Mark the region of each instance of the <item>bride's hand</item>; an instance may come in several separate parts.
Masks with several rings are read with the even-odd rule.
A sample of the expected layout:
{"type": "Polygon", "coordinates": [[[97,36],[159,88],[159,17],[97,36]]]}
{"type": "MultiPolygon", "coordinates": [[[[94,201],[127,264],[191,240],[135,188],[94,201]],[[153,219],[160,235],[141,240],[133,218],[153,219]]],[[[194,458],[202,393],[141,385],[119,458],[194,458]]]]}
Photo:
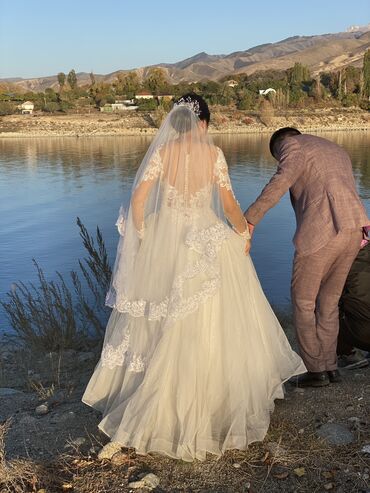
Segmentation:
{"type": "Polygon", "coordinates": [[[251,247],[251,241],[249,238],[247,241],[246,239],[245,251],[245,255],[249,255],[249,254],[251,247]]]}

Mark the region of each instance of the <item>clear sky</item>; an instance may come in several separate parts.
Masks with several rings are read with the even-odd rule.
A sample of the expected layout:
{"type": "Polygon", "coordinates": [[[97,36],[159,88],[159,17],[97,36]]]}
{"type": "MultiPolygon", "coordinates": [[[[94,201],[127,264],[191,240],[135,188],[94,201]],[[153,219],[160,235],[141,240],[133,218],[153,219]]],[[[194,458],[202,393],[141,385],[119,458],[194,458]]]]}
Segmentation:
{"type": "Polygon", "coordinates": [[[72,67],[78,72],[108,73],[121,69],[128,69],[163,62],[172,63],[205,51],[210,54],[224,54],[247,49],[256,45],[280,40],[295,35],[309,35],[345,31],[348,26],[355,24],[364,25],[370,21],[370,0],[312,0],[304,2],[297,0],[213,0],[159,0],[155,1],[93,0],[0,0],[0,77],[38,77],[56,74],[60,71],[68,72],[72,67]]]}

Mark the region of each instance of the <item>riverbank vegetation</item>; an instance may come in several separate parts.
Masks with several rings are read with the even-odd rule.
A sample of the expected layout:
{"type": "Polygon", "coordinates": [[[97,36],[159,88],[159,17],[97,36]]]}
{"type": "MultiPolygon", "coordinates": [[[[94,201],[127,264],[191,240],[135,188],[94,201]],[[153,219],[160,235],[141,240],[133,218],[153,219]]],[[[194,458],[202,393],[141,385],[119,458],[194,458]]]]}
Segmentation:
{"type": "Polygon", "coordinates": [[[158,109],[165,112],[169,110],[173,99],[187,92],[193,91],[205,97],[209,104],[237,110],[261,111],[267,113],[274,109],[280,110],[296,108],[359,107],[366,110],[370,109],[370,49],[364,54],[363,68],[348,66],[334,72],[323,71],[319,74],[312,75],[307,66],[297,63],[287,70],[271,70],[256,72],[250,75],[241,73],[215,81],[210,80],[193,83],[182,82],[174,85],[169,82],[166,71],[158,66],[150,69],[145,78],[140,78],[137,72],[119,72],[114,81],[110,83],[97,80],[94,74],[90,73],[90,83],[79,86],[74,68],[67,74],[60,72],[57,77],[57,87],[49,87],[42,92],[22,91],[13,84],[0,84],[0,115],[20,113],[19,104],[27,100],[33,103],[35,111],[47,113],[87,113],[97,111],[101,108],[118,100],[132,100],[138,107],[138,111],[154,111],[158,109]],[[147,97],[140,97],[144,92],[147,97]]]}

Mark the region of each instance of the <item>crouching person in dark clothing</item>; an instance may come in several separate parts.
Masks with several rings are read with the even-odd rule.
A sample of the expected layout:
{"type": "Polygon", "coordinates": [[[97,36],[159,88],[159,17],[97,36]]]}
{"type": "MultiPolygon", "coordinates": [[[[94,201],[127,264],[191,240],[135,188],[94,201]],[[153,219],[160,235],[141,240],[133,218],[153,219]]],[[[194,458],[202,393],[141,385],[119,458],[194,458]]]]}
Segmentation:
{"type": "Polygon", "coordinates": [[[337,348],[338,362],[338,367],[349,369],[361,368],[369,365],[369,353],[367,358],[363,352],[370,352],[370,243],[369,238],[370,230],[370,226],[364,227],[364,240],[361,248],[349,272],[339,304],[340,312],[340,325],[337,348]]]}

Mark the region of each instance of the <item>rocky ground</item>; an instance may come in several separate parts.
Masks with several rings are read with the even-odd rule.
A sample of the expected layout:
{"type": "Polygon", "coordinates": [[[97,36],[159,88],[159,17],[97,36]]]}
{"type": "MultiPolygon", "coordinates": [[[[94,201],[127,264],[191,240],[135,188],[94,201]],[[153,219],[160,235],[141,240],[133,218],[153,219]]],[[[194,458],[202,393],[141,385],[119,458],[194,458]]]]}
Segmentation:
{"type": "MultiPolygon", "coordinates": [[[[55,114],[13,115],[0,117],[0,137],[34,137],[57,136],[87,136],[130,135],[155,134],[159,116],[154,113],[129,112],[110,114],[95,112],[88,114],[55,114]]],[[[245,111],[232,110],[221,107],[214,107],[212,111],[210,133],[248,133],[271,132],[277,128],[285,126],[294,126],[304,131],[353,130],[370,130],[370,113],[357,108],[325,108],[293,110],[276,112],[275,116],[265,116],[262,123],[260,116],[256,113],[245,111]]]]}
{"type": "Polygon", "coordinates": [[[287,383],[285,400],[277,401],[269,432],[264,442],[251,445],[247,451],[229,451],[218,460],[211,455],[205,462],[188,463],[152,454],[138,457],[132,449],[123,449],[115,454],[111,460],[99,460],[97,453],[108,440],[97,428],[100,417],[99,413],[83,404],[80,399],[99,355],[99,351],[79,352],[71,350],[60,353],[35,354],[4,344],[0,352],[0,492],[22,492],[55,493],[66,491],[86,493],[142,491],[171,492],[233,493],[240,492],[316,492],[361,493],[370,492],[369,470],[370,466],[370,368],[344,372],[343,382],[318,389],[299,389],[287,383]],[[1,441],[5,441],[5,450],[1,448],[1,441]]]}

